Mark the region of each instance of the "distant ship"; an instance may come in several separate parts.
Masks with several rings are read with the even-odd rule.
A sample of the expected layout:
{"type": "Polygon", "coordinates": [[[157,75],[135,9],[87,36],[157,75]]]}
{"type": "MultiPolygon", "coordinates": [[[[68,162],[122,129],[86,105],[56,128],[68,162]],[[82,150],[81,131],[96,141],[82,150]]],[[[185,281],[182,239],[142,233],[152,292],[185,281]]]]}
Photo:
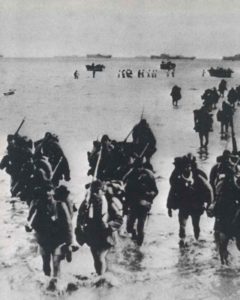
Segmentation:
{"type": "Polygon", "coordinates": [[[169,59],[178,59],[189,60],[193,60],[197,57],[192,56],[194,57],[188,57],[180,55],[172,56],[168,54],[162,54],[160,55],[151,55],[150,58],[153,59],[164,59],[162,60],[166,59],[164,60],[169,59]]]}
{"type": "Polygon", "coordinates": [[[0,54],[0,58],[3,58],[4,56],[0,54]]]}
{"type": "Polygon", "coordinates": [[[108,59],[112,58],[112,55],[108,55],[96,54],[87,54],[86,57],[89,58],[99,58],[108,59]]]}
{"type": "Polygon", "coordinates": [[[235,61],[240,60],[240,54],[237,54],[233,56],[223,56],[222,60],[228,60],[235,61]]]}

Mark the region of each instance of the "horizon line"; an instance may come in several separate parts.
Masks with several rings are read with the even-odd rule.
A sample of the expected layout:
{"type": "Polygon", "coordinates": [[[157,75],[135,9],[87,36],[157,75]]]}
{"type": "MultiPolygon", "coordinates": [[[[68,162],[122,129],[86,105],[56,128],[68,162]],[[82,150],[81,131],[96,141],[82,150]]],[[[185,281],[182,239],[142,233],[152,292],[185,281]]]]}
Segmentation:
{"type": "MultiPolygon", "coordinates": [[[[0,59],[7,58],[12,58],[21,59],[25,58],[28,59],[47,58],[86,58],[90,59],[92,58],[88,58],[87,55],[76,55],[72,54],[74,55],[63,55],[45,56],[4,56],[3,54],[1,58],[0,56],[0,59]]],[[[113,58],[142,58],[151,59],[151,57],[152,55],[149,56],[145,55],[136,55],[134,56],[111,56],[111,58],[107,58],[105,59],[110,60],[113,58]]],[[[220,57],[195,57],[194,60],[197,59],[204,59],[208,60],[209,59],[222,60],[224,56],[220,57]]],[[[175,59],[178,60],[184,60],[184,56],[182,59],[175,59]]],[[[165,60],[166,59],[158,58],[161,60],[165,60]]],[[[179,56],[177,55],[169,55],[172,56],[179,56]]],[[[98,58],[96,59],[100,59],[102,58],[98,58]]],[[[188,57],[187,55],[186,57],[188,57]]],[[[170,59],[172,59],[171,57],[170,59]]],[[[152,60],[154,60],[153,58],[152,60]]]]}

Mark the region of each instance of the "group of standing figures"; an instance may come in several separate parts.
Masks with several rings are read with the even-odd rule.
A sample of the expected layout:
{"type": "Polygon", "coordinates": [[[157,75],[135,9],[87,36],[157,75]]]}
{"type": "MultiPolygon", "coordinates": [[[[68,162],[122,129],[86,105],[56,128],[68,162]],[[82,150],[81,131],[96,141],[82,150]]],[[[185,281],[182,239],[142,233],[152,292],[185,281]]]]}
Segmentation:
{"type": "Polygon", "coordinates": [[[85,244],[89,246],[93,257],[96,274],[103,274],[106,270],[106,256],[110,248],[115,245],[117,235],[123,225],[126,217],[126,230],[139,247],[144,242],[144,226],[154,199],[158,193],[152,165],[150,160],[156,149],[156,140],[146,120],[142,118],[139,123],[133,128],[124,141],[120,142],[111,139],[105,134],[100,141],[94,141],[92,150],[88,154],[89,168],[88,175],[92,176],[91,182],[86,185],[86,195],[78,211],[77,222],[75,231],[72,222],[73,213],[78,210],[69,197],[70,193],[65,182],[70,181],[70,171],[67,159],[59,143],[59,139],[56,135],[49,132],[40,140],[35,142],[19,134],[23,121],[16,132],[16,133],[7,137],[8,144],[5,155],[0,164],[0,168],[5,170],[11,179],[11,197],[17,197],[28,205],[29,211],[25,228],[27,232],[35,231],[42,258],[44,274],[48,276],[53,275],[50,284],[50,289],[55,287],[60,270],[60,263],[64,259],[71,263],[73,252],[80,248],[74,242],[74,231],[77,241],[80,245],[85,244]],[[132,134],[132,142],[127,141],[132,134]]]}
{"type": "MultiPolygon", "coordinates": [[[[212,111],[216,109],[220,98],[224,98],[224,93],[228,90],[227,83],[224,79],[219,83],[218,90],[215,86],[211,89],[206,89],[201,97],[203,101],[201,108],[193,110],[194,118],[194,130],[199,134],[200,146],[201,150],[206,149],[209,143],[209,133],[213,131],[213,116],[212,111]]],[[[221,129],[220,133],[222,139],[228,139],[229,128],[231,129],[231,133],[234,137],[234,129],[233,118],[235,110],[236,104],[240,105],[240,85],[235,88],[232,87],[227,94],[227,99],[222,101],[222,105],[221,109],[218,109],[216,116],[217,121],[220,122],[221,129]]],[[[172,103],[174,107],[178,107],[178,101],[182,99],[181,92],[181,88],[174,84],[170,94],[172,98],[172,103]]]]}
{"type": "MultiPolygon", "coordinates": [[[[141,117],[140,122],[135,125],[124,140],[120,142],[110,139],[107,135],[103,135],[100,141],[93,141],[93,149],[87,153],[89,165],[88,175],[93,177],[91,182],[86,184],[86,194],[78,210],[70,199],[70,192],[65,184],[71,179],[68,161],[59,143],[59,138],[48,131],[41,140],[35,142],[19,134],[23,121],[15,133],[7,138],[8,144],[5,155],[0,164],[0,169],[5,169],[11,178],[11,193],[13,197],[18,197],[28,205],[29,211],[25,228],[27,232],[35,231],[42,258],[44,275],[53,276],[50,282],[50,287],[55,287],[60,270],[60,264],[62,260],[72,261],[72,253],[80,248],[74,242],[74,232],[76,240],[80,246],[86,244],[90,249],[93,259],[96,273],[101,275],[107,270],[106,257],[109,251],[116,243],[118,234],[124,231],[124,226],[129,237],[140,247],[144,241],[144,227],[154,200],[158,194],[158,190],[151,159],[156,150],[156,139],[147,121],[141,117]],[[72,223],[73,211],[78,211],[77,221],[75,228],[72,223]],[[131,135],[133,141],[127,142],[131,135]]],[[[167,201],[168,216],[172,217],[172,210],[178,210],[180,247],[185,247],[185,230],[187,219],[191,216],[194,231],[194,235],[197,240],[200,234],[200,219],[205,210],[209,217],[215,217],[215,239],[219,246],[219,251],[222,263],[227,263],[228,259],[227,245],[230,238],[236,238],[238,248],[240,249],[240,154],[234,146],[232,152],[226,150],[219,156],[208,177],[206,173],[198,167],[195,156],[188,154],[174,159],[174,169],[170,177],[170,189],[167,201]]],[[[207,115],[212,108],[217,103],[216,89],[206,90],[202,97],[204,101],[201,110],[207,115]]],[[[230,89],[227,104],[234,113],[233,93],[230,89]]],[[[195,125],[200,131],[199,116],[196,116],[195,125]]]]}
{"type": "MultiPolygon", "coordinates": [[[[142,69],[139,69],[137,72],[137,77],[140,78],[145,78],[143,77],[150,78],[157,78],[158,69],[150,69],[146,70],[142,69]]],[[[135,73],[131,70],[133,69],[122,69],[124,70],[119,70],[117,77],[120,78],[133,78],[134,74],[135,73]]]]}

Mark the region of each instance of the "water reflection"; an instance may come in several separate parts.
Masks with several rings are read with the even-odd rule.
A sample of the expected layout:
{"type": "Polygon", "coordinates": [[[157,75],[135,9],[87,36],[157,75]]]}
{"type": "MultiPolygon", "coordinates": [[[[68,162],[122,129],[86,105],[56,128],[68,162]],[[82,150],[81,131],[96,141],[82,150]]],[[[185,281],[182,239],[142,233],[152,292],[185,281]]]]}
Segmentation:
{"type": "Polygon", "coordinates": [[[198,151],[199,157],[200,160],[205,161],[209,158],[209,154],[208,149],[207,147],[200,147],[198,151]]]}
{"type": "Polygon", "coordinates": [[[141,252],[140,248],[134,245],[130,245],[132,246],[126,247],[123,251],[123,258],[126,263],[126,267],[132,272],[139,272],[144,270],[145,269],[142,265],[142,264],[144,257],[144,253],[141,252]]]}

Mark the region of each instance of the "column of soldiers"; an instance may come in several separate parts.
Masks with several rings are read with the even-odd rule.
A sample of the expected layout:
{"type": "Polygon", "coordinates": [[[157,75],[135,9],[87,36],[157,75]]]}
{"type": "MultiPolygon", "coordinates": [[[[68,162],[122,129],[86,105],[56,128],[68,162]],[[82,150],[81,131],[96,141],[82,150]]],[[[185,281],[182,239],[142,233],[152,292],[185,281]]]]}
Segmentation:
{"type": "Polygon", "coordinates": [[[216,163],[211,169],[208,182],[208,176],[197,165],[195,157],[190,154],[185,155],[181,157],[176,157],[174,161],[174,169],[170,177],[170,189],[167,201],[168,216],[172,217],[172,210],[178,210],[179,230],[179,243],[180,247],[186,247],[186,234],[185,230],[188,217],[191,217],[195,239],[198,240],[200,233],[200,219],[205,210],[209,217],[215,217],[214,233],[215,241],[217,244],[222,264],[228,264],[228,257],[229,253],[227,249],[229,240],[235,239],[237,248],[240,250],[240,163],[240,152],[224,150],[222,155],[217,157],[216,163]]]}
{"type": "MultiPolygon", "coordinates": [[[[156,140],[146,120],[142,118],[139,123],[133,128],[126,139],[121,142],[113,141],[105,134],[100,141],[94,141],[92,151],[88,153],[89,168],[88,175],[92,176],[91,182],[86,185],[86,196],[79,209],[75,231],[76,239],[80,245],[87,244],[90,248],[93,257],[96,274],[103,274],[106,270],[106,256],[110,248],[115,245],[116,237],[123,223],[124,216],[126,216],[126,228],[129,235],[136,244],[141,246],[144,240],[144,226],[154,199],[158,193],[153,170],[150,160],[156,149],[156,140]],[[129,135],[132,135],[132,142],[127,142],[129,135]]],[[[69,263],[72,259],[72,252],[79,248],[74,244],[72,218],[75,206],[69,197],[70,192],[64,182],[70,181],[70,171],[67,159],[59,143],[58,137],[50,132],[46,133],[43,139],[35,142],[19,134],[22,123],[16,133],[8,136],[7,152],[0,164],[0,168],[4,170],[11,176],[11,197],[18,197],[30,207],[25,228],[28,233],[34,229],[40,247],[43,264],[43,271],[46,276],[54,275],[49,284],[51,288],[55,287],[60,270],[60,263],[65,258],[69,263]]]]}
{"type": "Polygon", "coordinates": [[[24,119],[15,134],[8,136],[6,153],[0,163],[0,168],[10,175],[10,190],[12,197],[18,197],[22,201],[26,202],[29,208],[29,212],[25,228],[28,233],[33,229],[36,233],[37,241],[39,245],[43,263],[43,270],[45,275],[49,276],[53,273],[54,279],[59,275],[60,265],[60,261],[65,258],[70,262],[72,258],[72,251],[78,248],[73,244],[72,221],[73,212],[75,207],[69,196],[69,190],[64,182],[70,181],[70,171],[68,162],[60,145],[58,137],[54,134],[47,132],[41,140],[34,142],[26,137],[19,134],[19,131],[24,122],[24,119]],[[53,272],[50,264],[51,260],[53,264],[53,272]]]}
{"type": "Polygon", "coordinates": [[[89,246],[92,254],[96,271],[99,274],[103,274],[107,268],[105,258],[109,250],[115,243],[116,239],[116,235],[123,223],[124,215],[127,219],[126,224],[126,230],[132,239],[137,245],[141,246],[144,240],[144,226],[154,199],[158,193],[153,169],[150,160],[156,149],[156,140],[150,127],[145,119],[141,119],[139,123],[132,129],[130,133],[124,141],[120,142],[111,139],[105,134],[100,141],[94,141],[92,151],[88,153],[89,168],[88,175],[92,175],[92,182],[87,185],[86,197],[79,209],[77,223],[75,231],[77,241],[81,246],[85,243],[89,246]],[[127,138],[132,134],[132,142],[127,142],[127,138]]]}
{"type": "MultiPolygon", "coordinates": [[[[207,148],[209,141],[209,133],[213,131],[213,116],[212,111],[217,108],[217,106],[219,99],[224,97],[224,94],[227,89],[227,82],[223,79],[220,83],[218,89],[214,88],[205,90],[204,94],[201,97],[203,101],[202,107],[193,111],[194,115],[194,130],[199,133],[200,144],[200,148],[207,148]]],[[[218,122],[220,122],[221,129],[220,133],[222,139],[226,139],[228,136],[228,132],[229,128],[233,129],[233,117],[236,103],[240,104],[240,85],[235,88],[231,88],[228,92],[227,97],[228,98],[222,101],[222,108],[217,111],[216,117],[218,122]]]]}
{"type": "MultiPolygon", "coordinates": [[[[198,168],[195,157],[190,154],[175,158],[174,163],[174,169],[170,177],[170,189],[167,201],[168,215],[172,218],[172,210],[179,210],[179,245],[183,248],[186,244],[185,239],[186,235],[185,230],[187,219],[191,216],[195,239],[199,239],[200,229],[199,223],[201,216],[205,210],[209,217],[215,217],[214,234],[216,243],[217,243],[222,264],[228,263],[228,252],[227,248],[229,240],[234,238],[236,241],[236,246],[240,250],[240,181],[240,152],[238,152],[233,124],[233,117],[235,110],[235,104],[240,102],[239,86],[230,89],[227,95],[227,99],[222,102],[222,109],[217,112],[217,119],[221,124],[221,136],[227,135],[229,126],[231,128],[232,140],[232,152],[225,150],[222,155],[217,157],[216,163],[211,170],[208,183],[208,177],[203,171],[198,168]]],[[[199,133],[200,141],[200,146],[206,148],[208,144],[208,135],[212,130],[213,119],[212,110],[217,108],[217,104],[220,97],[224,98],[224,94],[227,89],[227,84],[225,80],[222,80],[219,85],[219,95],[216,88],[206,90],[202,96],[203,104],[200,109],[194,111],[195,131],[199,133]]]]}
{"type": "MultiPolygon", "coordinates": [[[[78,211],[77,224],[75,230],[76,239],[79,245],[88,245],[91,251],[96,272],[100,275],[107,270],[106,257],[110,249],[115,245],[118,232],[123,225],[126,216],[126,229],[131,238],[140,247],[144,240],[144,227],[154,200],[158,193],[151,159],[156,150],[156,140],[150,127],[145,119],[141,119],[139,123],[133,128],[124,141],[118,142],[103,134],[101,141],[94,141],[92,151],[88,153],[89,170],[87,174],[92,176],[91,182],[86,185],[86,195],[78,211]],[[132,142],[127,141],[132,134],[132,142]]],[[[67,160],[59,143],[58,137],[51,133],[46,133],[44,138],[34,143],[25,137],[18,134],[22,123],[16,133],[8,136],[7,152],[0,164],[1,169],[5,169],[11,178],[11,196],[17,196],[28,204],[29,208],[27,231],[35,230],[42,257],[44,274],[48,276],[53,275],[52,286],[56,283],[60,270],[60,262],[64,259],[70,262],[72,258],[72,252],[79,248],[74,244],[72,220],[74,206],[69,197],[69,190],[62,182],[70,180],[70,170],[67,160]]],[[[237,246],[240,250],[240,234],[238,234],[240,222],[240,193],[239,166],[240,156],[235,147],[233,153],[226,151],[217,159],[217,163],[211,171],[209,184],[208,176],[197,166],[196,157],[190,154],[175,158],[174,163],[175,167],[170,178],[170,189],[167,201],[168,215],[172,218],[172,210],[179,209],[179,243],[182,248],[186,245],[185,239],[186,235],[185,229],[188,216],[192,218],[195,239],[200,237],[200,218],[206,209],[208,216],[215,216],[215,237],[219,244],[220,255],[222,263],[227,262],[227,245],[230,238],[235,237],[237,242],[237,246]]],[[[204,110],[209,104],[203,104],[204,110]]]]}

